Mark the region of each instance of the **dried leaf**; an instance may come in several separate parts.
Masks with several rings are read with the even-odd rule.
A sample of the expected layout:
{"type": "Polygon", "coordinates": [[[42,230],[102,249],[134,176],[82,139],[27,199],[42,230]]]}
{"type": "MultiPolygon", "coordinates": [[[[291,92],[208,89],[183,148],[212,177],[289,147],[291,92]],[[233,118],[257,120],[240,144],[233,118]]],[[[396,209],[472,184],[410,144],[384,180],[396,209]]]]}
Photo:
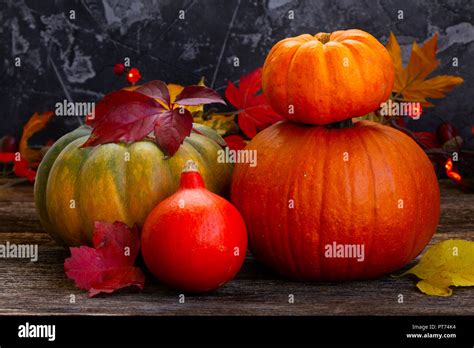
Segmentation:
{"type": "Polygon", "coordinates": [[[19,148],[21,155],[27,162],[31,163],[40,162],[42,158],[42,154],[40,150],[32,149],[28,146],[28,141],[31,137],[34,134],[45,127],[46,124],[54,114],[53,112],[45,112],[41,113],[35,112],[30,118],[23,128],[23,131],[19,146],[19,148]]]}
{"type": "Polygon", "coordinates": [[[474,242],[463,240],[446,240],[435,245],[429,248],[423,256],[418,264],[401,275],[413,274],[422,280],[416,285],[420,290],[426,294],[436,296],[449,296],[452,294],[451,285],[458,286],[474,286],[474,242]]]}
{"type": "Polygon", "coordinates": [[[415,41],[413,44],[410,58],[406,68],[403,67],[401,55],[401,49],[395,35],[391,33],[386,47],[393,60],[395,71],[395,75],[394,92],[402,95],[405,100],[413,102],[420,102],[424,107],[429,106],[433,106],[433,104],[427,101],[427,98],[442,98],[456,86],[461,84],[464,80],[460,77],[448,75],[440,75],[427,80],[425,79],[439,66],[440,62],[436,58],[437,43],[438,35],[436,34],[420,47],[415,41]]]}

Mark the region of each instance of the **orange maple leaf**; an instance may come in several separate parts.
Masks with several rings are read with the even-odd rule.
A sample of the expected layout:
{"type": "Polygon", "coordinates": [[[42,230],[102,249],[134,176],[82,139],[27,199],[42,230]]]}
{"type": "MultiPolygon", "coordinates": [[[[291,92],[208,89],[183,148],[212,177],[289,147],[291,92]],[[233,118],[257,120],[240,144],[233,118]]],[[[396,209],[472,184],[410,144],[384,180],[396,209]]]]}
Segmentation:
{"type": "Polygon", "coordinates": [[[436,34],[421,46],[413,42],[411,54],[407,67],[403,67],[401,55],[401,49],[395,35],[391,33],[386,47],[393,60],[395,71],[395,76],[394,91],[406,101],[419,102],[425,107],[434,106],[425,98],[442,98],[456,86],[464,82],[461,77],[449,75],[440,75],[429,79],[425,79],[439,66],[440,61],[436,59],[436,55],[438,35],[436,34]]]}
{"type": "Polygon", "coordinates": [[[53,112],[45,112],[41,113],[35,112],[31,117],[24,127],[22,135],[19,146],[20,153],[22,157],[28,161],[28,163],[33,163],[41,161],[42,157],[42,154],[40,150],[33,149],[28,146],[28,141],[31,136],[43,128],[49,120],[54,114],[53,112]]]}

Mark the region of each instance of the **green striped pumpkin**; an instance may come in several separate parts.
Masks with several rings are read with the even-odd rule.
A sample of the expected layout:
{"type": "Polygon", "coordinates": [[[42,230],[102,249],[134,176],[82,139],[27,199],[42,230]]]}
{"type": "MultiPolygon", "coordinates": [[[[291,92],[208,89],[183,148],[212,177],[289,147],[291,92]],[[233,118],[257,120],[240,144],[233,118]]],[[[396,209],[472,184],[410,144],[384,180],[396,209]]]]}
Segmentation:
{"type": "Polygon", "coordinates": [[[102,220],[112,222],[118,220],[131,226],[136,223],[141,227],[147,215],[155,205],[176,191],[178,187],[180,174],[186,161],[192,159],[197,163],[208,189],[220,195],[226,194],[229,186],[233,165],[217,162],[218,151],[223,140],[213,129],[196,123],[194,126],[201,134],[194,132],[186,139],[175,155],[168,159],[154,142],[147,140],[130,143],[107,144],[94,147],[80,148],[92,131],[89,127],[83,126],[63,136],[49,150],[39,166],[35,186],[35,202],[43,227],[57,242],[69,246],[91,244],[94,220],[102,220]]]}

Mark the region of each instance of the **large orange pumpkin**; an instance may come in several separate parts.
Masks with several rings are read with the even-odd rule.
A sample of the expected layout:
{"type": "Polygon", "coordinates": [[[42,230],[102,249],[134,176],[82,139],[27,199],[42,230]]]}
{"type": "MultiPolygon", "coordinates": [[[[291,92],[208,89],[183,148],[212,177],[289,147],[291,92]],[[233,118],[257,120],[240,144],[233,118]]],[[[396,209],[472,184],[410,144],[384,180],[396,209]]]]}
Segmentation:
{"type": "Polygon", "coordinates": [[[245,150],[257,150],[258,161],[255,167],[241,163],[236,165],[232,179],[231,200],[243,215],[249,234],[249,248],[256,258],[287,277],[304,280],[339,280],[362,279],[377,277],[399,269],[415,258],[425,247],[434,233],[438,222],[440,207],[439,187],[432,165],[426,155],[412,139],[395,129],[367,121],[360,121],[350,127],[338,129],[284,122],[273,125],[257,135],[247,146],[245,150]]]}
{"type": "Polygon", "coordinates": [[[394,70],[392,61],[387,50],[370,34],[360,30],[353,29],[345,31],[338,31],[331,33],[319,33],[314,36],[307,34],[285,39],[275,44],[267,56],[263,69],[262,81],[263,91],[274,110],[287,119],[310,124],[323,125],[363,115],[375,110],[390,97],[394,82],[394,70]]]}

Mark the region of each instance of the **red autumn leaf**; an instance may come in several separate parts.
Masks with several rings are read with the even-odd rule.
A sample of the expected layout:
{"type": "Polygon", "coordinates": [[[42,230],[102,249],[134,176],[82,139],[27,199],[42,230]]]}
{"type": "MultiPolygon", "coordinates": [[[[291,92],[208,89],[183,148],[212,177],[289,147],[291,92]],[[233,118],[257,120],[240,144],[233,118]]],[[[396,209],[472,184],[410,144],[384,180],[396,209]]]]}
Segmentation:
{"type": "Polygon", "coordinates": [[[210,88],[203,86],[194,85],[184,87],[182,91],[176,96],[174,103],[181,105],[191,106],[203,104],[217,103],[226,104],[225,102],[217,92],[210,88]]]}
{"type": "Polygon", "coordinates": [[[160,100],[166,105],[170,108],[170,94],[167,85],[163,82],[159,80],[154,80],[149,82],[142,85],[134,91],[144,94],[149,97],[160,100]]]}
{"type": "Polygon", "coordinates": [[[88,140],[82,145],[83,147],[121,141],[126,142],[130,142],[143,139],[153,130],[153,126],[160,113],[164,111],[164,107],[153,99],[137,92],[121,90],[112,93],[107,96],[97,104],[94,121],[92,119],[93,130],[88,140]]]}
{"type": "Polygon", "coordinates": [[[168,110],[162,113],[155,122],[154,132],[157,143],[165,154],[169,156],[173,156],[179,148],[186,137],[190,135],[193,125],[193,118],[191,114],[187,109],[181,108],[170,110],[168,110]]]}
{"type": "Polygon", "coordinates": [[[261,130],[283,119],[283,118],[274,111],[270,106],[261,90],[262,68],[259,68],[240,79],[238,89],[230,80],[225,91],[225,95],[227,99],[232,105],[238,109],[238,125],[246,136],[252,138],[261,130]]]}
{"type": "Polygon", "coordinates": [[[232,150],[239,150],[245,148],[246,144],[247,145],[243,138],[241,136],[237,135],[231,135],[224,138],[224,139],[226,142],[228,147],[232,150]]]}
{"type": "Polygon", "coordinates": [[[440,148],[441,146],[435,133],[429,132],[414,132],[414,134],[419,142],[426,146],[426,147],[430,149],[435,148],[440,148]]]}
{"type": "Polygon", "coordinates": [[[15,175],[19,177],[24,177],[28,179],[28,181],[33,182],[35,181],[36,174],[36,170],[30,169],[30,166],[27,160],[22,157],[21,156],[19,161],[14,161],[13,172],[14,170],[15,175]]]}
{"type": "Polygon", "coordinates": [[[156,142],[167,156],[172,156],[183,142],[186,137],[190,135],[193,119],[191,113],[187,109],[177,108],[178,104],[187,105],[195,105],[219,102],[225,104],[221,97],[212,89],[202,86],[188,86],[183,89],[176,99],[179,103],[171,102],[168,86],[162,81],[156,80],[145,84],[133,91],[120,90],[105,96],[96,106],[94,119],[88,118],[87,123],[94,128],[89,138],[82,147],[104,144],[114,142],[127,142],[140,141],[154,131],[156,142]]]}
{"type": "Polygon", "coordinates": [[[66,274],[70,279],[74,280],[77,287],[83,289],[88,290],[88,296],[91,297],[102,292],[109,293],[119,289],[133,285],[137,286],[142,290],[144,285],[144,276],[140,269],[133,266],[139,250],[139,236],[136,226],[131,229],[125,224],[117,221],[112,224],[107,222],[102,222],[96,221],[93,242],[94,248],[83,246],[70,248],[71,253],[71,257],[65,260],[64,267],[66,274]]]}
{"type": "Polygon", "coordinates": [[[0,152],[0,162],[5,163],[13,162],[15,159],[15,153],[9,152],[0,152]]]}

